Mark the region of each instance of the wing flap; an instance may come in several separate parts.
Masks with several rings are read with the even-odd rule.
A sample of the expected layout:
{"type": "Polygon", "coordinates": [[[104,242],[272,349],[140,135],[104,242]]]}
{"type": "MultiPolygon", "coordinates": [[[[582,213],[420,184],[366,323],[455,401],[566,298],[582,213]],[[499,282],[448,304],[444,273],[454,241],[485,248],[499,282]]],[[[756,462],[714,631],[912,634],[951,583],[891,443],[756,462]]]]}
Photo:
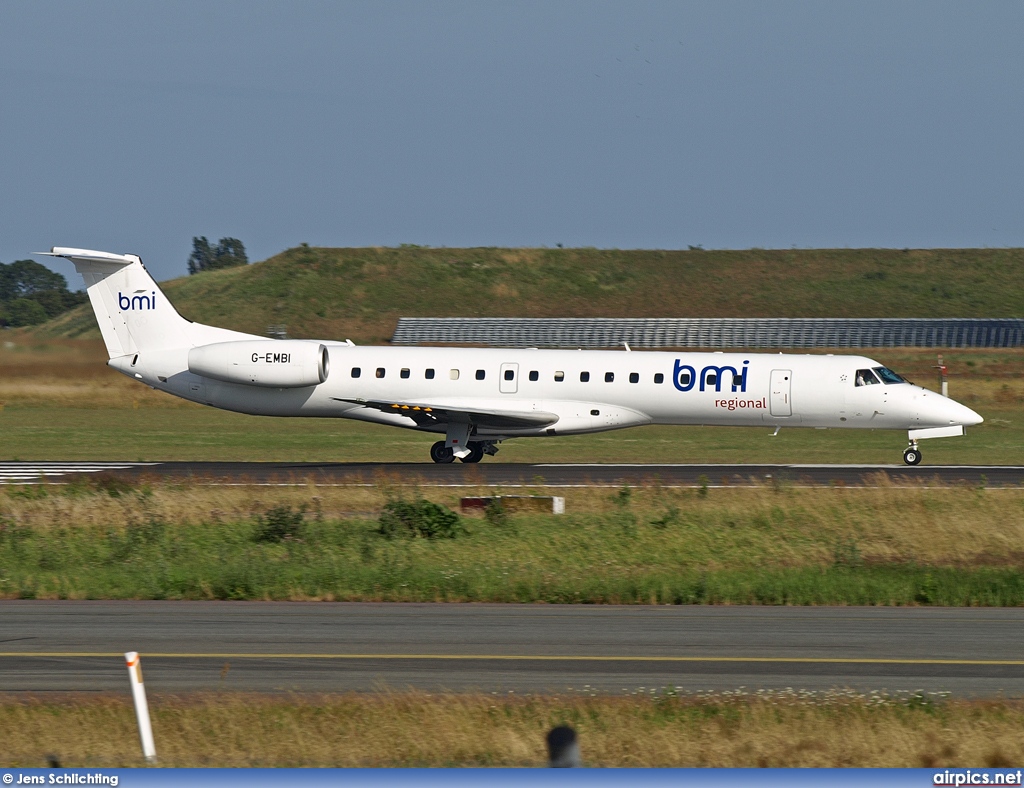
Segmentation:
{"type": "Polygon", "coordinates": [[[490,429],[520,429],[532,427],[543,427],[557,422],[559,418],[557,414],[542,411],[477,408],[418,402],[401,402],[339,398],[335,397],[334,400],[353,404],[411,418],[420,426],[430,426],[435,424],[464,423],[490,429]]]}

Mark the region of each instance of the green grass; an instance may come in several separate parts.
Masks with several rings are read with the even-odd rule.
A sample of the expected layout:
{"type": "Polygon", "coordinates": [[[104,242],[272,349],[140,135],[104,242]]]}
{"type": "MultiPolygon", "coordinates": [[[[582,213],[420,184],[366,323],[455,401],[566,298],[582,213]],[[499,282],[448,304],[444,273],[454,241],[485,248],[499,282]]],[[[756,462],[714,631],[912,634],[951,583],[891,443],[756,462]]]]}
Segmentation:
{"type": "MultiPolygon", "coordinates": [[[[900,250],[879,249],[698,251],[474,248],[470,249],[388,248],[342,249],[299,247],[248,267],[210,272],[165,283],[166,294],[183,315],[195,320],[261,335],[269,324],[286,324],[291,336],[381,342],[391,336],[397,316],[490,316],[721,317],[744,316],[807,317],[1017,317],[1022,314],[1024,249],[900,250]]],[[[47,336],[98,336],[90,309],[85,305],[43,327],[47,336]]]]}
{"type": "MultiPolygon", "coordinates": [[[[66,488],[8,488],[0,499],[0,596],[30,598],[252,599],[684,604],[1024,605],[1024,576],[1019,541],[1024,525],[1024,493],[1015,490],[909,489],[866,490],[769,488],[699,491],[643,487],[625,494],[587,491],[570,499],[566,516],[522,514],[501,522],[463,516],[453,538],[386,537],[373,513],[344,512],[354,506],[378,509],[381,492],[262,489],[223,491],[169,485],[131,489],[88,480],[66,488]]],[[[453,493],[433,492],[439,502],[455,505],[453,493]]]]}
{"type": "MultiPolygon", "coordinates": [[[[344,420],[254,417],[200,407],[88,408],[9,406],[0,411],[0,460],[243,461],[429,462],[428,447],[438,436],[344,420]]],[[[651,426],[591,435],[511,440],[502,444],[498,455],[483,462],[796,463],[900,463],[907,435],[897,431],[783,429],[775,438],[769,428],[651,426]]],[[[1020,464],[1024,445],[1024,419],[1018,409],[985,409],[986,423],[969,430],[966,437],[922,442],[925,464],[1020,464]]]]}

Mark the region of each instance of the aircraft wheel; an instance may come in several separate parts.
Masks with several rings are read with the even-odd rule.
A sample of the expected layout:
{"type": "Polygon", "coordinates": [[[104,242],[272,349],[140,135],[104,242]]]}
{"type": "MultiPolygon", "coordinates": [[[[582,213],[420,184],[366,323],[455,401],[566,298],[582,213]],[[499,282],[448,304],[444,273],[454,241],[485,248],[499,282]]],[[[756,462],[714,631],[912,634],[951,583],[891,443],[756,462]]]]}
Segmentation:
{"type": "Polygon", "coordinates": [[[468,446],[470,450],[470,454],[462,458],[460,458],[463,463],[479,463],[482,459],[484,455],[484,448],[482,443],[478,442],[469,442],[468,446]]]}
{"type": "Polygon", "coordinates": [[[454,460],[454,451],[450,448],[446,447],[444,440],[433,443],[430,449],[430,456],[433,462],[440,464],[452,463],[454,460]]]}
{"type": "Polygon", "coordinates": [[[920,450],[916,447],[909,447],[904,452],[903,457],[905,464],[912,466],[920,464],[922,457],[920,450]]]}

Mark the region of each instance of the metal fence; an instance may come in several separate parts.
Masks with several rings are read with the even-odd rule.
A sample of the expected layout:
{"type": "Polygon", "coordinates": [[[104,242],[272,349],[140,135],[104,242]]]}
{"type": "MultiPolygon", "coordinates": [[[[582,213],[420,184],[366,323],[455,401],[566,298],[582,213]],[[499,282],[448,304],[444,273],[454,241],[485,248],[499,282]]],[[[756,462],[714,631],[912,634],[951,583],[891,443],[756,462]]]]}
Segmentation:
{"type": "Polygon", "coordinates": [[[951,319],[733,318],[400,318],[391,342],[398,345],[455,344],[515,347],[547,347],[596,348],[621,346],[624,341],[637,348],[844,348],[899,347],[957,348],[976,347],[1018,347],[1024,345],[1024,319],[951,319]]]}

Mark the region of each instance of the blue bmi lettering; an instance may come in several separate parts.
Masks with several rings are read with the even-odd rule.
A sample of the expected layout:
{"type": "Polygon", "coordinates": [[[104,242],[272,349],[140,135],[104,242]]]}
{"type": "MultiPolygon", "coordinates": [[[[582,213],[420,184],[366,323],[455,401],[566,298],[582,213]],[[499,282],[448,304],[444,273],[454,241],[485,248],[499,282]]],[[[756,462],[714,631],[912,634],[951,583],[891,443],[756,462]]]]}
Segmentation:
{"type": "Polygon", "coordinates": [[[156,294],[154,290],[150,295],[134,295],[130,297],[118,291],[118,306],[121,311],[140,310],[148,310],[155,309],[156,303],[156,294]]]}
{"type": "Polygon", "coordinates": [[[676,389],[682,392],[687,392],[692,390],[699,380],[699,390],[704,391],[713,384],[715,392],[722,392],[724,372],[730,372],[731,392],[746,392],[748,367],[749,361],[744,359],[741,372],[731,365],[710,365],[703,367],[698,375],[694,367],[683,363],[677,358],[674,363],[673,376],[673,383],[676,389]]]}

